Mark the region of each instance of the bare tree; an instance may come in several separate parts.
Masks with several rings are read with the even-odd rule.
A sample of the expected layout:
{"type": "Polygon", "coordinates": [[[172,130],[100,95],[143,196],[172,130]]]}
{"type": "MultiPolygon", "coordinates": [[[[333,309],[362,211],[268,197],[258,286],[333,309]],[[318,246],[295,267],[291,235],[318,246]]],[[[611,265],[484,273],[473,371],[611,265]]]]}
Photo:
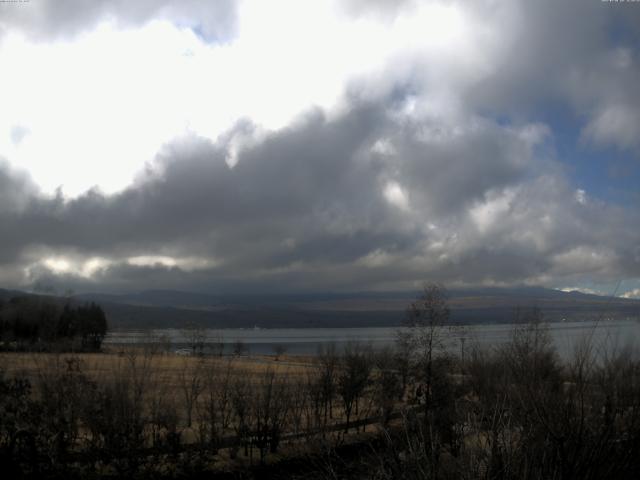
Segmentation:
{"type": "Polygon", "coordinates": [[[223,356],[224,352],[225,343],[224,342],[224,337],[222,333],[221,332],[217,332],[212,340],[211,345],[213,349],[213,354],[217,356],[223,356]]]}
{"type": "Polygon", "coordinates": [[[194,355],[201,355],[204,353],[204,349],[206,342],[206,330],[201,326],[195,323],[191,322],[186,324],[183,330],[183,334],[188,343],[189,347],[194,355]]]}
{"type": "Polygon", "coordinates": [[[186,426],[190,428],[192,424],[193,411],[203,390],[203,379],[202,377],[204,368],[202,359],[193,362],[188,358],[184,358],[182,366],[179,375],[180,387],[183,395],[186,417],[186,426]]]}
{"type": "Polygon", "coordinates": [[[169,354],[167,353],[171,352],[172,346],[172,341],[170,336],[166,334],[161,334],[156,338],[154,343],[158,343],[160,351],[164,354],[169,354]]]}
{"type": "Polygon", "coordinates": [[[217,451],[222,437],[230,425],[232,411],[231,406],[231,391],[233,370],[232,361],[230,358],[221,369],[216,362],[207,366],[203,373],[203,400],[198,406],[200,433],[200,441],[217,451]]]}
{"type": "Polygon", "coordinates": [[[236,356],[241,356],[249,351],[246,345],[242,340],[238,339],[234,342],[233,347],[233,354],[236,356]]]}
{"type": "Polygon", "coordinates": [[[287,377],[281,373],[278,377],[273,370],[265,370],[252,396],[252,406],[254,424],[252,430],[255,443],[259,450],[261,464],[265,459],[268,448],[273,454],[277,451],[290,407],[289,395],[286,387],[287,377]]]}
{"type": "Polygon", "coordinates": [[[326,408],[324,411],[325,415],[323,415],[323,409],[325,397],[324,393],[323,376],[322,372],[318,369],[307,370],[305,379],[307,380],[304,385],[305,389],[304,393],[307,400],[303,404],[306,421],[306,429],[310,432],[317,430],[326,425],[326,408]]]}
{"type": "Polygon", "coordinates": [[[326,346],[320,345],[318,352],[317,359],[319,363],[319,374],[317,378],[320,397],[323,407],[323,428],[327,427],[328,418],[332,418],[333,403],[333,399],[336,393],[336,382],[339,359],[336,350],[335,344],[330,344],[326,346]]]}
{"type": "Polygon", "coordinates": [[[376,369],[374,380],[374,397],[380,414],[383,418],[383,425],[387,425],[390,419],[396,403],[403,393],[401,391],[402,387],[401,380],[396,369],[393,368],[394,364],[394,352],[389,348],[384,348],[375,353],[373,359],[376,369]]]}
{"type": "Polygon", "coordinates": [[[243,446],[245,456],[249,456],[250,451],[251,429],[252,417],[253,415],[251,397],[252,398],[251,386],[245,375],[239,375],[234,378],[231,390],[231,402],[233,413],[233,425],[238,441],[238,445],[233,447],[231,453],[232,457],[235,456],[238,446],[243,446]]]}
{"type": "MultiPolygon", "coordinates": [[[[45,364],[37,360],[38,370],[38,376],[37,389],[42,407],[42,423],[39,427],[43,433],[47,432],[50,441],[46,443],[46,453],[52,463],[62,462],[67,454],[74,448],[81,434],[81,422],[82,410],[87,401],[89,392],[95,386],[85,375],[82,360],[76,356],[62,356],[57,354],[45,364]]],[[[33,359],[40,360],[35,355],[33,359]]]]}
{"type": "Polygon", "coordinates": [[[179,423],[178,409],[177,409],[174,398],[171,394],[170,388],[164,382],[159,382],[148,401],[151,442],[154,447],[170,447],[176,452],[179,447],[182,433],[178,427],[179,423]]]}
{"type": "MultiPolygon", "coordinates": [[[[303,380],[293,380],[288,383],[290,403],[290,413],[288,421],[293,433],[296,435],[302,433],[305,426],[304,424],[305,414],[308,414],[310,399],[308,384],[303,380]]],[[[307,422],[307,428],[311,428],[309,422],[307,422]]]]}
{"type": "Polygon", "coordinates": [[[279,361],[281,356],[282,356],[286,353],[287,349],[286,345],[282,344],[277,344],[273,347],[275,355],[275,361],[279,361]]]}
{"type": "Polygon", "coordinates": [[[371,371],[372,364],[369,351],[361,345],[356,343],[348,343],[345,347],[343,358],[343,364],[338,377],[338,391],[343,401],[344,412],[346,417],[345,433],[348,432],[352,413],[358,414],[358,403],[370,381],[371,371]]]}
{"type": "Polygon", "coordinates": [[[391,363],[398,373],[400,383],[400,387],[398,391],[398,400],[404,400],[407,388],[412,374],[416,348],[411,330],[398,330],[396,333],[396,340],[391,363]]]}
{"type": "Polygon", "coordinates": [[[424,383],[422,394],[428,409],[431,402],[434,372],[433,368],[435,355],[444,351],[444,343],[446,332],[443,328],[449,324],[450,312],[448,305],[448,295],[446,289],[443,285],[432,283],[426,283],[420,296],[409,305],[404,323],[408,333],[403,340],[407,343],[406,349],[416,354],[419,368],[421,372],[420,378],[424,383]]]}
{"type": "Polygon", "coordinates": [[[149,422],[146,402],[149,392],[148,388],[153,378],[152,355],[146,353],[141,357],[132,349],[126,356],[121,358],[115,367],[112,378],[104,378],[89,392],[90,398],[83,413],[83,424],[89,433],[90,447],[96,452],[106,453],[109,457],[113,457],[118,476],[129,477],[135,472],[141,461],[139,451],[145,443],[145,429],[149,422]]]}
{"type": "Polygon", "coordinates": [[[413,366],[418,384],[416,391],[416,398],[423,401],[424,411],[421,422],[415,415],[410,418],[410,423],[419,433],[419,444],[424,451],[430,477],[437,478],[442,450],[442,433],[449,434],[451,426],[451,416],[448,405],[451,398],[444,364],[438,361],[445,351],[445,341],[449,332],[444,328],[449,325],[450,313],[446,288],[442,284],[432,283],[425,283],[419,297],[409,305],[404,323],[407,332],[405,339],[408,344],[408,349],[413,355],[413,366]]]}

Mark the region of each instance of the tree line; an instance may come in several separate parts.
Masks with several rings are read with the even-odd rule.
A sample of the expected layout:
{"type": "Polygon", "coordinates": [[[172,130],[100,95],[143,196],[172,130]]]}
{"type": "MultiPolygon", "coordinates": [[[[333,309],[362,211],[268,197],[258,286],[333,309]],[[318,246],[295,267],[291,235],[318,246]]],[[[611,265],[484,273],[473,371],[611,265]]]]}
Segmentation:
{"type": "Polygon", "coordinates": [[[99,351],[107,331],[107,321],[105,313],[100,306],[92,302],[87,304],[73,305],[69,300],[63,301],[55,297],[32,296],[17,296],[4,301],[0,299],[0,348],[4,350],[54,350],[99,351]]]}

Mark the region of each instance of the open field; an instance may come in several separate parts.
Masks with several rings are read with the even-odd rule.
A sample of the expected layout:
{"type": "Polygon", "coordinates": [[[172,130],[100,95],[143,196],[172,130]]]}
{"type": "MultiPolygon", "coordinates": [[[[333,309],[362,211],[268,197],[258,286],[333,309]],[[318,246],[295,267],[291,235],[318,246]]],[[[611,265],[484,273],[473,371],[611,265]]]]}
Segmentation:
{"type": "Polygon", "coordinates": [[[179,378],[185,371],[189,372],[200,369],[222,369],[231,366],[237,375],[258,375],[270,371],[293,378],[299,377],[315,367],[312,357],[292,357],[282,356],[277,361],[275,356],[228,356],[222,357],[212,356],[202,357],[171,354],[151,354],[143,348],[127,347],[120,349],[107,349],[102,353],[52,353],[0,352],[0,368],[8,375],[20,374],[34,380],[44,372],[51,370],[66,369],[70,362],[77,362],[79,367],[89,378],[96,379],[113,377],[123,372],[134,363],[145,367],[148,374],[153,377],[160,376],[165,384],[170,387],[177,387],[179,378]]]}

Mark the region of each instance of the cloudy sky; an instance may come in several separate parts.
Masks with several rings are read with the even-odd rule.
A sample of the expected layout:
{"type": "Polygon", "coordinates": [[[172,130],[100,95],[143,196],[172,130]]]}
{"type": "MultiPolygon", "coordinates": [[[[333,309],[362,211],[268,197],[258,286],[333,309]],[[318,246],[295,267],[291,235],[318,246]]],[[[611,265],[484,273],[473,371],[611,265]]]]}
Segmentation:
{"type": "Polygon", "coordinates": [[[609,292],[621,280],[620,295],[640,296],[640,2],[493,0],[464,1],[328,0],[213,1],[197,0],[26,0],[0,3],[0,286],[119,292],[157,288],[220,292],[360,291],[410,289],[424,280],[437,280],[452,286],[528,284],[609,292]]]}

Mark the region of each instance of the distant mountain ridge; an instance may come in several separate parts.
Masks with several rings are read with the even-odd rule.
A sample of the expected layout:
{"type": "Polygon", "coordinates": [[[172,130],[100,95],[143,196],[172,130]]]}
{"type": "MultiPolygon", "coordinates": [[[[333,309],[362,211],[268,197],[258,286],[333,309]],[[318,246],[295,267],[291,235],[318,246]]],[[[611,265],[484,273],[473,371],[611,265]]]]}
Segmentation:
{"type": "MultiPolygon", "coordinates": [[[[81,303],[93,301],[101,305],[106,313],[111,327],[116,329],[181,328],[189,323],[211,328],[251,328],[255,326],[266,328],[398,326],[402,322],[407,305],[418,296],[418,292],[371,292],[274,295],[223,295],[167,290],[150,290],[135,293],[119,294],[90,293],[72,296],[72,301],[81,303]]],[[[506,323],[514,321],[516,309],[539,308],[549,321],[619,318],[640,319],[640,300],[607,297],[577,292],[567,292],[539,287],[503,287],[455,289],[448,290],[452,321],[462,323],[506,323]]],[[[0,298],[8,298],[26,293],[13,290],[0,290],[0,298]]]]}
{"type": "MultiPolygon", "coordinates": [[[[189,292],[153,290],[121,295],[88,294],[76,296],[78,300],[100,302],[113,320],[113,324],[124,328],[181,326],[188,322],[216,328],[241,327],[323,327],[393,326],[401,324],[407,305],[418,296],[418,292],[380,292],[296,294],[286,295],[220,295],[189,292]]],[[[640,300],[614,298],[578,292],[567,292],[539,287],[520,287],[502,288],[477,288],[453,289],[449,291],[452,321],[464,323],[503,323],[513,321],[516,309],[539,308],[548,320],[554,321],[602,318],[638,318],[640,314],[640,300]]]]}

